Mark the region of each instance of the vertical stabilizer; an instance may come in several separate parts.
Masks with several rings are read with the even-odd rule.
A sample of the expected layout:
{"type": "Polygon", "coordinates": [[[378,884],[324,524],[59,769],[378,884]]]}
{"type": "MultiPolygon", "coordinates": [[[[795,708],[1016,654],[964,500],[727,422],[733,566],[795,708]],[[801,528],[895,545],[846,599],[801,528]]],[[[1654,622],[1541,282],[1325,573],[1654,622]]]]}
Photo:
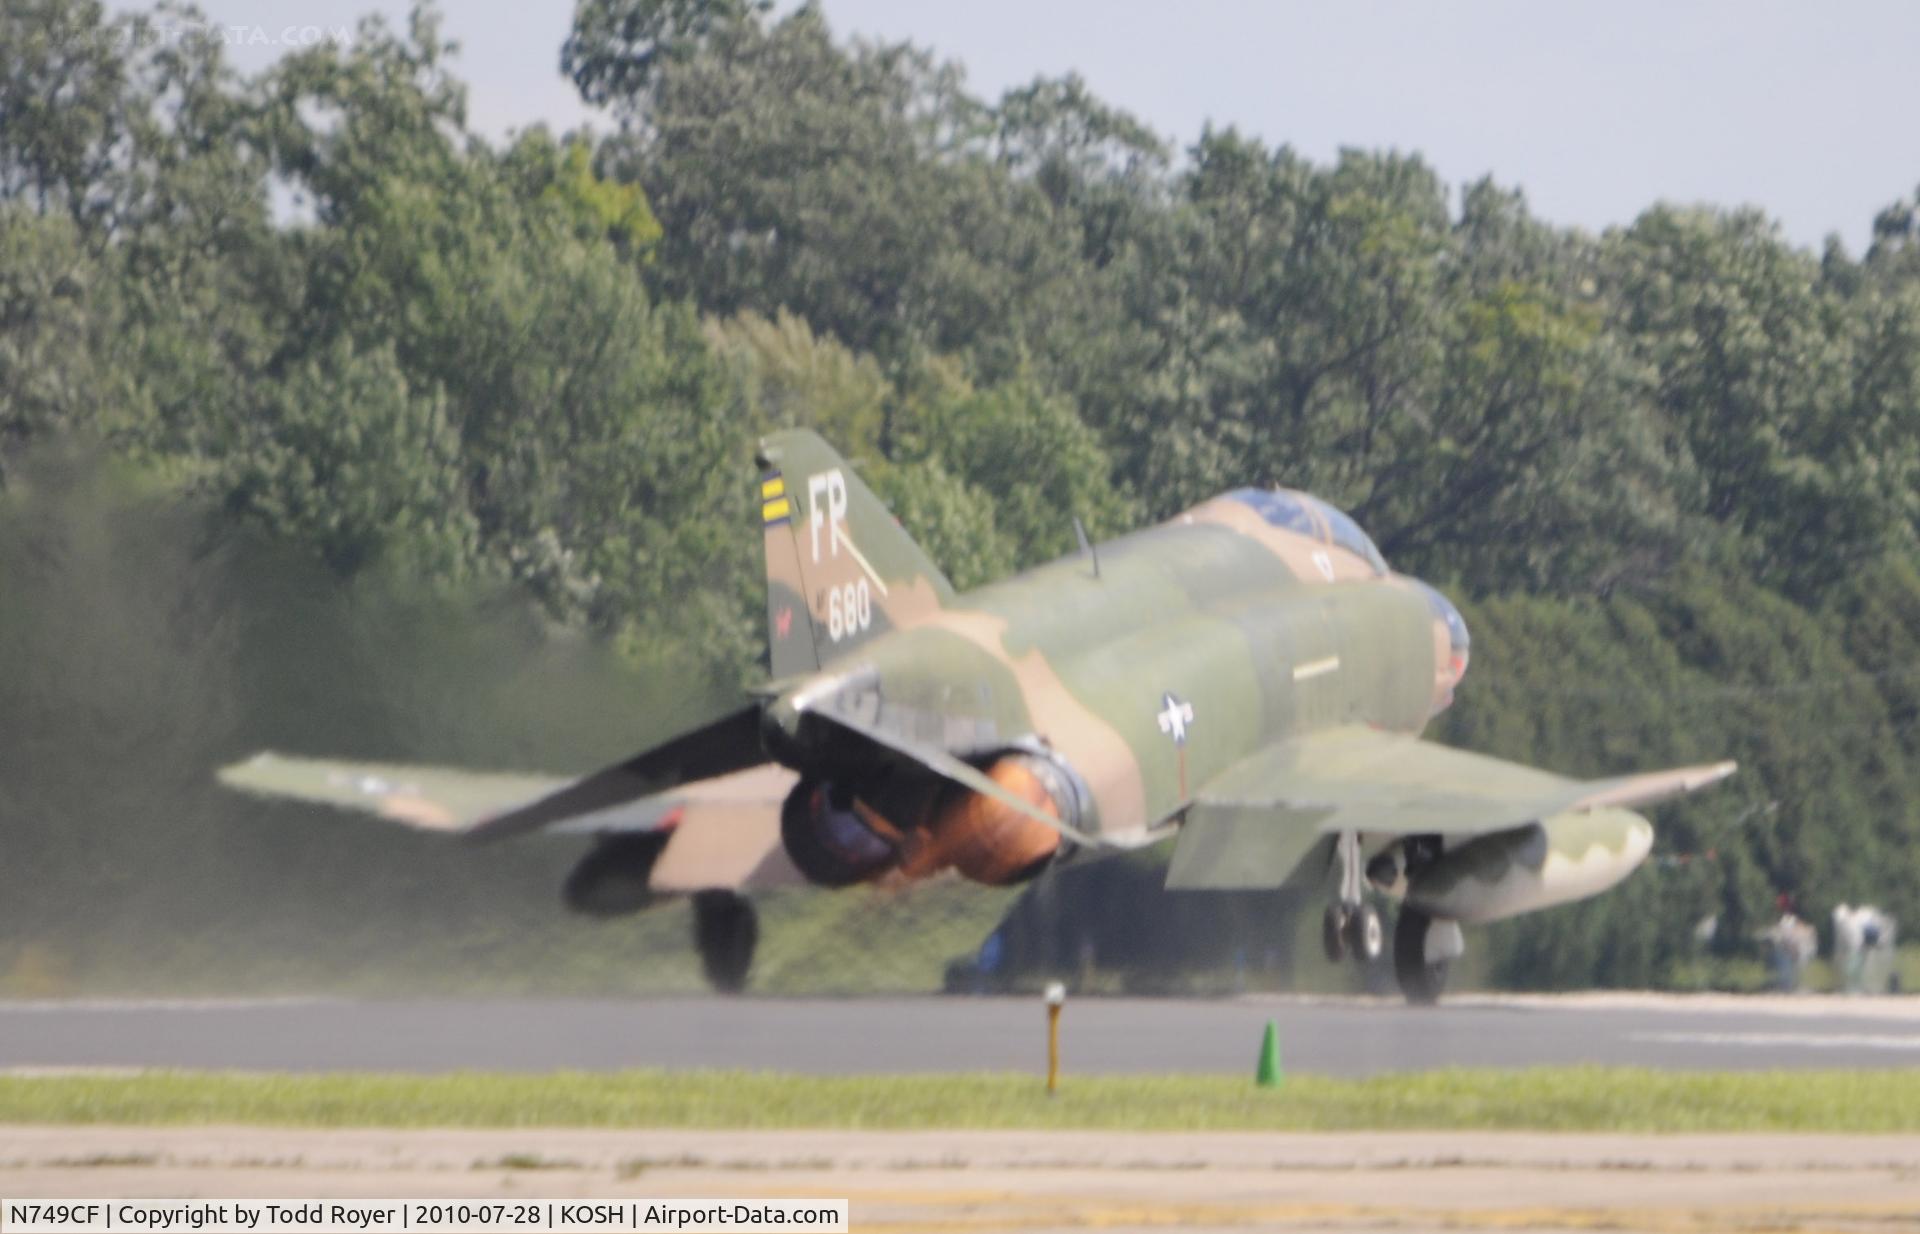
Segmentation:
{"type": "Polygon", "coordinates": [[[910,623],[916,616],[945,605],[954,594],[950,583],[849,465],[814,432],[791,429],[768,436],[762,441],[760,493],[768,587],[768,609],[771,673],[777,679],[817,670],[883,631],[910,623]]]}

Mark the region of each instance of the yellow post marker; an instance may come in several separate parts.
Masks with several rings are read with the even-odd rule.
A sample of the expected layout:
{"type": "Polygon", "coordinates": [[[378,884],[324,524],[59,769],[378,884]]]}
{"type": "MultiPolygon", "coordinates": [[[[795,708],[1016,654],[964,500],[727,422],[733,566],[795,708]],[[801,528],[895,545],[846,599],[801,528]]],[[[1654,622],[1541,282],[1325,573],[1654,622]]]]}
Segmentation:
{"type": "Polygon", "coordinates": [[[1059,1025],[1066,994],[1064,984],[1054,981],[1045,988],[1044,996],[1047,1009],[1048,1029],[1048,1058],[1047,1091],[1050,1097],[1056,1095],[1059,1069],[1059,1025]]]}

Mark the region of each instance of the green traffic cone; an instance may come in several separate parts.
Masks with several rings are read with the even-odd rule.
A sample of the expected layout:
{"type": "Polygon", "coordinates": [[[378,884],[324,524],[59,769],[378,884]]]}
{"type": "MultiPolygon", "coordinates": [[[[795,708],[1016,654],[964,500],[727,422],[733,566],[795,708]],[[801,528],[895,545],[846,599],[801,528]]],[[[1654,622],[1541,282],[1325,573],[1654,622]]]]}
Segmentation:
{"type": "Polygon", "coordinates": [[[1277,1023],[1269,1019],[1265,1029],[1256,1072],[1256,1086],[1266,1088],[1278,1087],[1282,1080],[1277,1023]]]}

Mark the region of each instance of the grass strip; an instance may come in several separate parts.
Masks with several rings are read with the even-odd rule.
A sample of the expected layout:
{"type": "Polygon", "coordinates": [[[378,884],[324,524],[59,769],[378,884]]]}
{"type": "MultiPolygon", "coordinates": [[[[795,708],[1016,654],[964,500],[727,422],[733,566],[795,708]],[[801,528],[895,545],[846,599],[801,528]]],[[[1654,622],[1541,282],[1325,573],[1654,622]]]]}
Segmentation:
{"type": "Polygon", "coordinates": [[[1010,1074],[825,1077],[765,1072],[696,1071],[308,1075],[156,1071],[125,1075],[0,1076],[0,1123],[241,1124],[322,1127],[522,1127],[1213,1130],[1335,1130],[1452,1129],[1653,1132],[1920,1132],[1920,1070],[1685,1073],[1623,1068],[1573,1067],[1511,1070],[1456,1069],[1351,1079],[1290,1075],[1279,1089],[1258,1089],[1247,1079],[1197,1075],[1068,1077],[1052,1100],[1033,1076],[1010,1074]]]}

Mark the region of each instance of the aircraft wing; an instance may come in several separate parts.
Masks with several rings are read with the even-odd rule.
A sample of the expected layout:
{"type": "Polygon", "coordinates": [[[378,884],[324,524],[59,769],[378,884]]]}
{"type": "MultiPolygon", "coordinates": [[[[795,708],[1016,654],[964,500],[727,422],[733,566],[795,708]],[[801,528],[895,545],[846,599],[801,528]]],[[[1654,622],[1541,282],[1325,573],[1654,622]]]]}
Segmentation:
{"type": "Polygon", "coordinates": [[[1259,752],[1228,769],[1197,796],[1179,832],[1166,886],[1175,889],[1280,888],[1302,874],[1317,874],[1323,865],[1307,859],[1321,849],[1330,852],[1333,837],[1348,831],[1369,835],[1437,834],[1458,837],[1504,831],[1561,814],[1647,804],[1714,784],[1735,771],[1735,763],[1725,762],[1590,781],[1575,780],[1511,762],[1369,728],[1347,727],[1284,742],[1259,752]]]}

